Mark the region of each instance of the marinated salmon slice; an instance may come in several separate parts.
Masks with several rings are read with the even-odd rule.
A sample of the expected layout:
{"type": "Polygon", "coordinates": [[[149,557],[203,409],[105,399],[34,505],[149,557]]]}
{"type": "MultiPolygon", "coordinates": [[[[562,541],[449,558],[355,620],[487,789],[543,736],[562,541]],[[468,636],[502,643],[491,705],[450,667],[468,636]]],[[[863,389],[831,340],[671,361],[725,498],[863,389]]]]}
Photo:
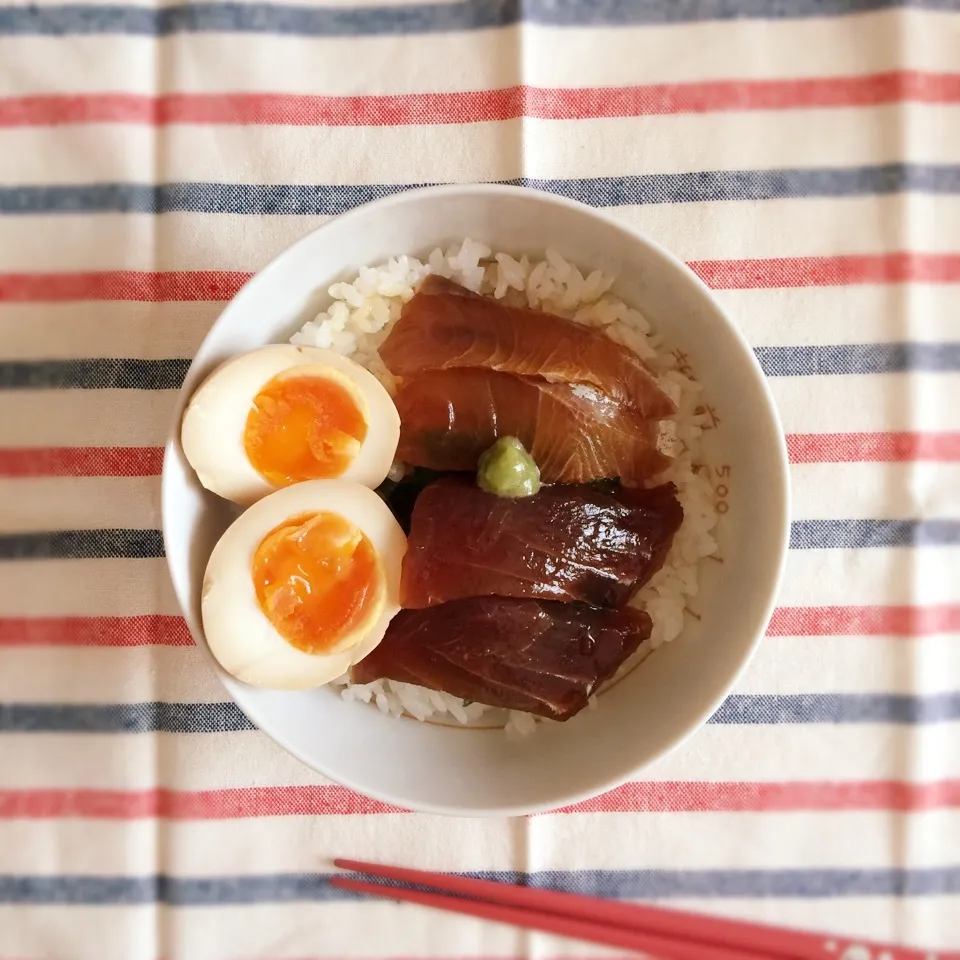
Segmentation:
{"type": "Polygon", "coordinates": [[[653,625],[647,614],[630,608],[613,610],[539,600],[486,597],[454,601],[426,609],[401,611],[391,622],[382,642],[350,671],[352,683],[366,683],[386,678],[415,684],[497,707],[520,710],[557,720],[567,720],[585,707],[591,697],[649,637],[653,625]]]}
{"type": "Polygon", "coordinates": [[[637,411],[642,418],[663,419],[676,413],[675,404],[661,388],[655,376],[634,352],[594,329],[543,311],[508,306],[494,299],[476,294],[452,281],[436,276],[428,276],[403,311],[379,352],[384,363],[395,376],[405,379],[430,371],[477,368],[558,382],[587,384],[637,411]]]}
{"type": "Polygon", "coordinates": [[[468,479],[444,478],[425,487],[415,504],[401,578],[401,606],[418,609],[461,598],[491,595],[585,602],[595,606],[623,606],[662,565],[684,515],[672,483],[646,490],[606,492],[587,485],[555,485],[526,498],[507,499],[484,492],[468,479]]]}
{"type": "Polygon", "coordinates": [[[657,421],[642,419],[635,411],[588,384],[554,383],[487,370],[472,368],[425,373],[403,384],[394,399],[402,423],[397,457],[410,464],[442,471],[473,471],[481,454],[500,436],[515,436],[521,441],[539,467],[544,482],[582,483],[602,478],[620,477],[625,485],[637,485],[664,469],[670,461],[658,450],[659,426],[657,421]]]}

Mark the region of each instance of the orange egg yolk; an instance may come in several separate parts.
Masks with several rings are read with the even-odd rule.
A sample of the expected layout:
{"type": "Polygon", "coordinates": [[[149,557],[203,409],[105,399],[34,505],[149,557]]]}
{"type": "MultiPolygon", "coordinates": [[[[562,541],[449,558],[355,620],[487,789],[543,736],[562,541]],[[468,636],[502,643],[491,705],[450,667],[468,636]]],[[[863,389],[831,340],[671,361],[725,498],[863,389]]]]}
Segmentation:
{"type": "Polygon", "coordinates": [[[342,475],[358,452],[367,435],[367,423],[354,395],[341,383],[331,377],[282,375],[268,382],[256,396],[246,422],[244,437],[245,450],[250,463],[267,481],[276,486],[283,486],[306,480],[338,477],[342,475]]]}
{"type": "Polygon", "coordinates": [[[254,555],[252,575],[260,607],[276,629],[292,645],[310,655],[335,651],[346,639],[359,633],[375,620],[383,606],[385,587],[382,563],[371,542],[356,526],[337,514],[321,512],[289,519],[269,533],[261,542],[254,555]]]}

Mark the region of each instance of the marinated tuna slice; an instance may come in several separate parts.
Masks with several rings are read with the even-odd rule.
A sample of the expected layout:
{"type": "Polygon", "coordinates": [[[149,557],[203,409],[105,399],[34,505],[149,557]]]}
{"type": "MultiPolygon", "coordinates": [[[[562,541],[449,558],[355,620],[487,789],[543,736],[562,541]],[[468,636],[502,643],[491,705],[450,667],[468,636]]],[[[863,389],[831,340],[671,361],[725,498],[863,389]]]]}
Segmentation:
{"type": "Polygon", "coordinates": [[[404,379],[429,371],[468,368],[482,368],[524,376],[535,376],[551,381],[586,384],[631,407],[643,417],[662,420],[676,412],[674,403],[662,390],[655,376],[635,353],[596,330],[555,315],[536,310],[511,307],[489,297],[480,296],[445,278],[428,276],[410,301],[379,351],[382,359],[393,374],[404,379]]]}
{"type": "Polygon", "coordinates": [[[392,620],[383,641],[350,671],[352,683],[366,683],[385,678],[416,684],[489,705],[528,712],[557,720],[567,720],[585,707],[591,695],[612,676],[650,634],[652,623],[646,614],[631,608],[612,610],[548,601],[491,597],[460,600],[421,610],[403,610],[392,620]]]}
{"type": "Polygon", "coordinates": [[[625,405],[588,385],[549,382],[481,369],[463,369],[425,373],[403,384],[394,398],[401,420],[401,433],[397,456],[409,464],[444,471],[475,471],[480,455],[500,436],[513,436],[519,439],[538,465],[543,482],[583,483],[602,478],[620,477],[626,485],[637,485],[662,470],[670,462],[657,448],[659,429],[657,421],[645,420],[625,405]]]}
{"type": "Polygon", "coordinates": [[[531,496],[511,500],[486,493],[467,479],[443,478],[424,488],[415,504],[401,578],[401,606],[418,609],[461,598],[491,595],[585,602],[595,606],[620,607],[662,566],[684,514],[672,483],[649,489],[602,491],[587,485],[556,485],[531,496]]]}

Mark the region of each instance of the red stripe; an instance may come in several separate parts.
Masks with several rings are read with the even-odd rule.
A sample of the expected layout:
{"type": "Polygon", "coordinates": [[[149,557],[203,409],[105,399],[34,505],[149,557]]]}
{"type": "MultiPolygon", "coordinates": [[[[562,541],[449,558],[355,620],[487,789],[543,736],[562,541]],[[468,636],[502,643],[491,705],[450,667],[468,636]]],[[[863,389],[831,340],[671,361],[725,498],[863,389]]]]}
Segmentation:
{"type": "MultiPolygon", "coordinates": [[[[775,611],[767,632],[770,637],[810,636],[887,636],[908,638],[939,634],[960,632],[960,604],[918,607],[903,606],[781,607],[775,611]]],[[[124,617],[0,618],[0,647],[31,646],[134,647],[153,645],[178,647],[191,646],[193,642],[183,619],[177,616],[144,615],[124,617]]]]}
{"type": "MultiPolygon", "coordinates": [[[[960,254],[900,253],[888,254],[708,261],[692,261],[687,265],[714,289],[752,289],[812,286],[840,286],[865,283],[900,283],[910,281],[937,283],[960,282],[960,254]]],[[[222,301],[231,299],[252,274],[220,271],[182,271],[160,272],[114,271],[110,272],[33,274],[0,274],[0,302],[129,301],[222,301]]]]}
{"type": "Polygon", "coordinates": [[[905,71],[849,77],[759,80],[730,80],[602,88],[544,88],[524,85],[492,90],[338,97],[263,93],[173,94],[157,97],[108,93],[0,98],[0,126],[54,125],[95,123],[324,125],[329,126],[387,126],[502,121],[524,117],[559,120],[759,110],[860,107],[899,102],[960,103],[960,74],[905,71]]]}
{"type": "Polygon", "coordinates": [[[864,462],[960,461],[960,432],[946,433],[899,433],[794,434],[786,437],[791,462],[796,464],[819,463],[864,462]]]}
{"type": "Polygon", "coordinates": [[[960,604],[923,606],[844,606],[822,607],[781,607],[775,611],[767,630],[767,636],[890,636],[907,638],[938,634],[960,632],[960,604]]]}
{"type": "Polygon", "coordinates": [[[709,286],[715,289],[748,289],[839,286],[859,284],[902,283],[906,282],[951,283],[960,281],[960,254],[897,253],[877,254],[711,261],[694,261],[687,264],[709,286]]]}
{"type": "MultiPolygon", "coordinates": [[[[402,809],[358,794],[337,785],[262,787],[183,792],[161,789],[142,791],[78,790],[0,790],[0,818],[50,819],[54,818],[133,819],[160,817],[175,820],[216,820],[276,816],[359,815],[407,813],[402,809]]],[[[560,813],[722,812],[891,810],[905,812],[960,807],[960,779],[926,783],[889,781],[760,783],[740,782],[635,782],[626,784],[602,796],[556,811],[560,813]]]]}
{"type": "Polygon", "coordinates": [[[193,646],[193,640],[182,616],[142,615],[126,617],[9,618],[0,618],[0,647],[43,646],[116,647],[162,646],[179,647],[193,646]]]}
{"type": "Polygon", "coordinates": [[[62,273],[0,274],[0,302],[131,301],[154,302],[179,301],[225,301],[231,299],[252,274],[222,271],[187,271],[153,272],[125,270],[120,271],[77,273],[62,273]]]}
{"type": "Polygon", "coordinates": [[[924,784],[892,781],[835,782],[750,783],[652,782],[628,783],[604,795],[558,811],[562,813],[616,812],[745,812],[875,810],[913,811],[960,806],[960,780],[948,780],[924,784]]]}
{"type": "Polygon", "coordinates": [[[62,476],[85,477],[105,476],[118,477],[142,477],[159,475],[162,469],[163,449],[156,447],[64,447],[60,448],[0,448],[0,477],[53,477],[62,476]]]}
{"type": "Polygon", "coordinates": [[[73,790],[16,790],[0,791],[0,818],[50,818],[77,817],[107,819],[136,819],[152,817],[210,820],[269,816],[376,814],[394,812],[406,812],[338,786],[260,787],[188,792],[159,789],[143,791],[73,790]]]}
{"type": "MultiPolygon", "coordinates": [[[[924,461],[947,462],[960,461],[960,433],[850,433],[846,434],[793,434],[786,437],[791,461],[796,464],[859,462],[905,462],[924,461]]],[[[0,448],[0,477],[112,476],[117,477],[158,476],[162,469],[163,449],[158,447],[68,447],[64,448],[0,448]]]]}

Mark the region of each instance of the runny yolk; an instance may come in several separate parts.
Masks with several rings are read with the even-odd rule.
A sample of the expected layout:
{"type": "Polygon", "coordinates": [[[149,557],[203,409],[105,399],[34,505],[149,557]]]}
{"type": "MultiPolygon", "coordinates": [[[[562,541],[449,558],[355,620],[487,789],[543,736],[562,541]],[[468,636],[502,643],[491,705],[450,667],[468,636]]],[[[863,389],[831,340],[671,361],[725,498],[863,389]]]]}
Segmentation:
{"type": "Polygon", "coordinates": [[[270,532],[261,542],[254,555],[252,575],[260,607],[276,629],[291,645],[307,653],[318,654],[331,651],[349,637],[358,633],[378,616],[383,605],[385,589],[382,563],[371,542],[356,526],[337,514],[321,512],[291,518],[270,532]]]}
{"type": "Polygon", "coordinates": [[[367,424],[354,396],[344,385],[330,376],[277,376],[266,384],[256,396],[246,422],[244,437],[245,451],[252,466],[269,482],[277,487],[309,479],[333,478],[342,475],[358,452],[367,435],[367,424]]]}

